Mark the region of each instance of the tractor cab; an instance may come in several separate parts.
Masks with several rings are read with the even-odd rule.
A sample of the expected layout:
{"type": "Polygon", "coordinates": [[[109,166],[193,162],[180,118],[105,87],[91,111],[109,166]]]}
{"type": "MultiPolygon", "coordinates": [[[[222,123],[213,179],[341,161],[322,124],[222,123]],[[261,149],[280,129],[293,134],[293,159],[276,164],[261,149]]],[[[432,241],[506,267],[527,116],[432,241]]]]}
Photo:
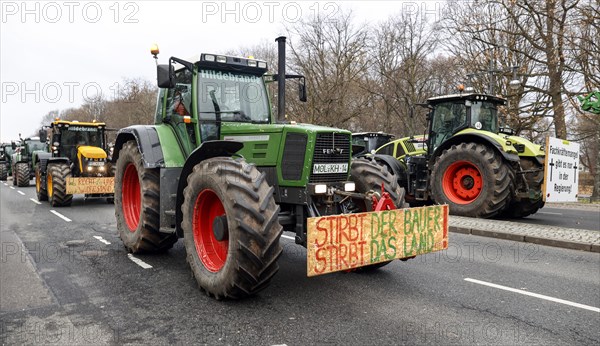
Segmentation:
{"type": "Polygon", "coordinates": [[[388,143],[396,136],[389,134],[385,133],[381,132],[368,132],[352,133],[352,146],[353,156],[358,156],[371,153],[375,150],[388,143]]]}
{"type": "Polygon", "coordinates": [[[63,157],[68,158],[70,162],[74,164],[73,170],[74,176],[105,176],[105,166],[107,155],[104,149],[106,147],[105,124],[101,123],[74,122],[68,121],[58,120],[49,125],[52,131],[51,142],[52,157],[63,157]]]}
{"type": "Polygon", "coordinates": [[[507,100],[501,98],[483,94],[473,93],[462,93],[430,98],[426,101],[430,109],[429,118],[430,134],[428,147],[431,153],[444,142],[458,132],[465,129],[470,128],[480,131],[485,131],[495,133],[499,133],[498,114],[498,106],[505,105],[507,100]]]}

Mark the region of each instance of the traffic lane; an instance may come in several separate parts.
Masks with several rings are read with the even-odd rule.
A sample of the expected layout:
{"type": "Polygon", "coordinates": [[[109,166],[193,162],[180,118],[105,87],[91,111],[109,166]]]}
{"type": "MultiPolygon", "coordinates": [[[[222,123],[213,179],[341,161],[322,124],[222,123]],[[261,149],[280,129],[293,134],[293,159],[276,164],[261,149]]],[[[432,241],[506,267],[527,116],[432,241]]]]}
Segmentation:
{"type": "Polygon", "coordinates": [[[544,207],[534,214],[524,218],[512,219],[507,219],[505,220],[531,224],[542,225],[581,229],[600,231],[600,211],[562,208],[550,208],[544,207]]]}
{"type": "MultiPolygon", "coordinates": [[[[205,296],[196,288],[185,259],[185,251],[180,240],[171,251],[161,255],[137,256],[154,267],[146,270],[129,260],[114,230],[101,235],[110,245],[93,238],[98,232],[83,224],[67,223],[66,229],[59,231],[61,219],[50,218],[39,226],[48,230],[36,233],[46,236],[46,246],[27,242],[45,279],[53,289],[62,307],[70,307],[72,315],[83,314],[92,318],[83,320],[102,330],[106,329],[121,342],[141,342],[149,340],[164,342],[289,343],[411,343],[428,344],[451,343],[459,344],[472,343],[569,343],[573,340],[585,343],[595,339],[593,334],[587,340],[579,336],[591,334],[585,321],[577,321],[578,313],[574,313],[565,324],[570,330],[557,332],[537,315],[521,317],[512,310],[523,308],[522,299],[509,295],[498,303],[495,298],[503,294],[465,282],[461,270],[471,277],[483,279],[476,270],[467,270],[473,266],[490,266],[493,262],[503,273],[518,270],[520,266],[507,266],[514,261],[514,257],[491,261],[488,238],[480,246],[489,250],[481,260],[474,254],[467,264],[455,261],[451,253],[437,261],[430,255],[407,262],[396,261],[374,274],[364,275],[338,273],[310,279],[306,277],[305,250],[283,238],[284,253],[280,261],[281,270],[270,287],[256,297],[241,301],[217,302],[205,296]],[[61,248],[61,256],[52,256],[42,249],[77,240],[84,242],[61,248]],[[474,305],[473,296],[483,300],[474,305]],[[479,305],[494,303],[482,310],[479,305]]],[[[557,313],[562,319],[565,314],[553,304],[549,313],[544,304],[536,301],[531,308],[553,320],[557,313]]],[[[472,244],[477,237],[452,236],[450,243],[460,245],[463,249],[478,248],[472,244]]],[[[22,228],[18,230],[28,239],[35,231],[30,228],[22,228]]],[[[547,276],[541,274],[541,281],[567,268],[550,270],[547,276]]],[[[552,264],[561,259],[549,255],[548,260],[552,264]]],[[[505,247],[520,243],[498,242],[505,247]]],[[[599,321],[587,318],[595,325],[599,321]]],[[[581,267],[587,267],[585,258],[581,267]]],[[[495,272],[488,269],[482,273],[495,272]]]]}

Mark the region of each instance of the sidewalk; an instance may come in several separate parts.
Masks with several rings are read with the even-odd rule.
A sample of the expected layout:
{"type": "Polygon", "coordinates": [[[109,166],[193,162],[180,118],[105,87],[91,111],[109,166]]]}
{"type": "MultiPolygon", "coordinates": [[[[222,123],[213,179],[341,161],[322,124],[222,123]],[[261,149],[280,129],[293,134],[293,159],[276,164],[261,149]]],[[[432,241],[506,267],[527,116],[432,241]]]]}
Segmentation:
{"type": "Polygon", "coordinates": [[[450,216],[449,221],[449,230],[452,232],[482,236],[524,242],[528,242],[543,245],[595,252],[600,252],[600,231],[583,230],[577,229],[552,226],[546,226],[507,221],[480,219],[456,216],[450,216]]]}

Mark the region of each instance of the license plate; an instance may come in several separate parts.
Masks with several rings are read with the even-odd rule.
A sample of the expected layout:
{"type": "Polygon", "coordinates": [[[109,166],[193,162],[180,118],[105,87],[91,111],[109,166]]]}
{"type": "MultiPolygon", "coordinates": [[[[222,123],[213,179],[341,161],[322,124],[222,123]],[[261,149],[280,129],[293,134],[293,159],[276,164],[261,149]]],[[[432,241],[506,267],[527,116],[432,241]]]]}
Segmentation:
{"type": "Polygon", "coordinates": [[[348,170],[348,164],[346,163],[331,163],[327,164],[314,164],[313,169],[313,174],[319,174],[340,173],[346,173],[348,170]]]}
{"type": "Polygon", "coordinates": [[[104,162],[100,161],[89,161],[88,164],[90,166],[104,166],[104,162]]]}

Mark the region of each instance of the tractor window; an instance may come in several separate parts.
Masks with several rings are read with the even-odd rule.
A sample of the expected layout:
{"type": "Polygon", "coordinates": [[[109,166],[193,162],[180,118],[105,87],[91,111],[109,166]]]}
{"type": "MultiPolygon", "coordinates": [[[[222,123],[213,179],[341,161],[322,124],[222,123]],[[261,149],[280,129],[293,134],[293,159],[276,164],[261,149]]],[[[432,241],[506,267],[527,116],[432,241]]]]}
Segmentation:
{"type": "Polygon", "coordinates": [[[382,147],[376,152],[377,154],[386,155],[393,155],[394,148],[394,144],[396,143],[390,143],[382,147]]]}
{"type": "Polygon", "coordinates": [[[496,133],[498,132],[498,122],[497,109],[495,104],[490,102],[473,102],[471,108],[471,127],[481,130],[488,131],[496,133]]]}
{"type": "Polygon", "coordinates": [[[445,102],[435,105],[434,112],[433,111],[432,138],[433,148],[436,148],[453,135],[457,131],[467,126],[466,115],[466,108],[464,103],[445,102]]]}
{"type": "Polygon", "coordinates": [[[219,71],[205,70],[201,70],[199,74],[200,79],[199,84],[198,104],[199,104],[200,119],[208,122],[216,120],[216,112],[220,112],[222,121],[268,123],[270,114],[269,104],[262,78],[254,75],[219,71]]]}
{"type": "Polygon", "coordinates": [[[168,90],[166,113],[168,117],[175,115],[183,116],[187,115],[191,115],[191,94],[192,74],[187,68],[176,72],[174,77],[175,87],[168,90]]]}
{"type": "Polygon", "coordinates": [[[41,142],[35,141],[31,141],[27,143],[28,149],[29,152],[32,153],[35,151],[45,151],[46,149],[46,144],[41,142]]]}

